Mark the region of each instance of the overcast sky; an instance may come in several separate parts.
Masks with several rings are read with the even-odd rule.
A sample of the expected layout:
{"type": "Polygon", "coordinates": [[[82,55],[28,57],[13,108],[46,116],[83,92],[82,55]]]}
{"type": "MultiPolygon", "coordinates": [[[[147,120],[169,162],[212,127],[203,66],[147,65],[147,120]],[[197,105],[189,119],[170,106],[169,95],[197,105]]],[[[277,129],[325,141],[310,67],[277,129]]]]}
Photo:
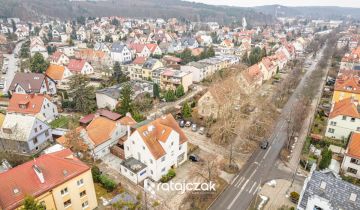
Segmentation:
{"type": "Polygon", "coordinates": [[[286,6],[334,6],[351,7],[355,7],[360,8],[360,0],[221,0],[186,0],[188,1],[195,2],[199,2],[208,4],[219,5],[226,5],[233,6],[248,7],[266,5],[278,4],[286,6]]]}

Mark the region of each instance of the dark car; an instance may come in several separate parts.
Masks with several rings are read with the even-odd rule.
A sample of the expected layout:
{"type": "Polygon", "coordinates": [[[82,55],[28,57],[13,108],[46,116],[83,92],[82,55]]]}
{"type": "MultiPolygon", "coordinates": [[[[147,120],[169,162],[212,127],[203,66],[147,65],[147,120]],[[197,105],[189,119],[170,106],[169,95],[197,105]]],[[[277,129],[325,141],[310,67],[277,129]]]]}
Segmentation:
{"type": "Polygon", "coordinates": [[[180,120],[179,123],[179,125],[182,129],[185,125],[185,121],[184,120],[180,120]]]}
{"type": "Polygon", "coordinates": [[[260,144],[260,148],[263,149],[267,149],[269,145],[269,142],[265,140],[266,141],[264,141],[260,144]]]}
{"type": "Polygon", "coordinates": [[[193,154],[192,154],[190,155],[189,156],[189,160],[193,162],[199,162],[200,160],[200,159],[197,155],[193,154]]]}

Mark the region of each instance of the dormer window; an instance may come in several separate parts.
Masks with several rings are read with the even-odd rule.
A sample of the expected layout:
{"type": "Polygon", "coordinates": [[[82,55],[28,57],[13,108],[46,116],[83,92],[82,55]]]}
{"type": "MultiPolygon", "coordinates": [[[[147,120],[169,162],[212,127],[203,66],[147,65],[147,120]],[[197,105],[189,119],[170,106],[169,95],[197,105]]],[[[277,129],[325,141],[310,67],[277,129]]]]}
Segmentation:
{"type": "Polygon", "coordinates": [[[350,194],[350,199],[349,197],[350,201],[355,202],[357,197],[357,194],[353,193],[350,194]]]}
{"type": "Polygon", "coordinates": [[[19,108],[24,109],[26,109],[26,104],[19,104],[19,108]]]}

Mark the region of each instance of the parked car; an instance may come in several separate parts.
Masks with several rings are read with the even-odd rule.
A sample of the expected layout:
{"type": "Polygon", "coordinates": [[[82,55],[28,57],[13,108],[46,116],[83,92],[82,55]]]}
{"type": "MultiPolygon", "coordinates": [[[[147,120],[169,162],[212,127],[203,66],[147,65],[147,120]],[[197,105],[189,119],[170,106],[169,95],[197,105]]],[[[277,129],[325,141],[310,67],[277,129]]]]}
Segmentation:
{"type": "Polygon", "coordinates": [[[196,124],[192,124],[191,129],[194,133],[195,132],[197,131],[197,125],[196,124]]]}
{"type": "Polygon", "coordinates": [[[192,124],[192,122],[190,121],[186,121],[185,126],[186,127],[190,127],[192,124]]]}
{"type": "Polygon", "coordinates": [[[197,155],[193,154],[192,154],[190,155],[189,156],[189,160],[193,162],[199,162],[200,160],[200,159],[197,155]]]}
{"type": "Polygon", "coordinates": [[[200,127],[199,130],[199,134],[203,135],[205,132],[205,128],[204,127],[200,127]]]}
{"type": "Polygon", "coordinates": [[[179,123],[179,125],[182,129],[185,125],[185,121],[184,120],[180,120],[179,123]]]}
{"type": "Polygon", "coordinates": [[[263,149],[267,149],[269,145],[269,142],[266,140],[264,141],[260,144],[260,148],[263,149]]]}

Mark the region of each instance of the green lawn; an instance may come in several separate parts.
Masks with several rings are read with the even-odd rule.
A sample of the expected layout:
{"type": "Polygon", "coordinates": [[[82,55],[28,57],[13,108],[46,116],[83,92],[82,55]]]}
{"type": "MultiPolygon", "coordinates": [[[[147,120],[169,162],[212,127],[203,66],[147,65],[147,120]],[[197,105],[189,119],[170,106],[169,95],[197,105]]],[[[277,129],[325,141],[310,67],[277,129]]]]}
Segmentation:
{"type": "Polygon", "coordinates": [[[60,116],[62,117],[60,117],[57,119],[53,120],[50,124],[51,128],[68,128],[69,123],[70,119],[70,117],[60,116]]]}

